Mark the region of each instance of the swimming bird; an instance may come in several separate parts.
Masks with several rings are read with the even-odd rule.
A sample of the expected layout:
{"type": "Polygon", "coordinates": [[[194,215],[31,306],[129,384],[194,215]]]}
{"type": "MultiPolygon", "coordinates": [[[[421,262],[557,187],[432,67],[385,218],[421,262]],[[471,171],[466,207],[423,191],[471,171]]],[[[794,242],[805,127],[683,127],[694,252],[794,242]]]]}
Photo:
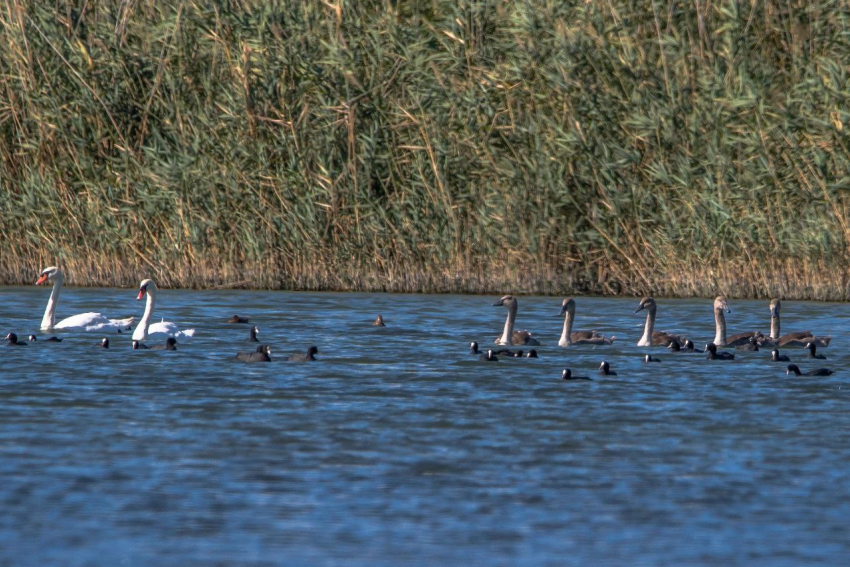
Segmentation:
{"type": "Polygon", "coordinates": [[[667,347],[671,352],[682,352],[682,345],[679,340],[675,340],[670,342],[671,343],[667,345],[667,347]]]}
{"type": "Polygon", "coordinates": [[[177,351],[177,340],[173,337],[168,337],[164,344],[155,345],[150,347],[149,346],[150,350],[160,350],[177,351]]]}
{"type": "Polygon", "coordinates": [[[295,362],[315,361],[317,359],[313,356],[319,352],[317,346],[310,346],[308,349],[306,354],[296,354],[288,356],[283,360],[295,362]]]}
{"type": "Polygon", "coordinates": [[[704,353],[705,351],[700,349],[696,349],[693,341],[688,339],[684,341],[683,345],[681,350],[685,352],[704,353]]]}
{"type": "Polygon", "coordinates": [[[19,342],[16,333],[8,333],[5,339],[7,341],[6,346],[28,346],[26,342],[19,342]]]}
{"type": "Polygon", "coordinates": [[[257,336],[259,332],[259,330],[257,326],[252,326],[249,333],[249,337],[248,341],[251,342],[259,342],[257,338],[257,336]]]}
{"type": "Polygon", "coordinates": [[[235,359],[246,362],[270,362],[271,360],[270,356],[271,348],[269,345],[259,345],[254,352],[238,352],[235,359]]]}
{"type": "Polygon", "coordinates": [[[572,331],[575,317],[576,304],[572,298],[567,298],[562,301],[562,305],[559,314],[565,317],[562,333],[558,345],[564,347],[576,344],[612,344],[615,337],[607,339],[601,334],[594,330],[588,331],[572,331]]]}
{"type": "Polygon", "coordinates": [[[470,354],[471,354],[475,355],[482,354],[480,350],[479,351],[479,347],[478,342],[474,341],[470,343],[470,354]]]}
{"type": "Polygon", "coordinates": [[[615,372],[610,370],[610,365],[607,361],[603,361],[600,365],[598,372],[600,375],[615,376],[618,374],[615,372]]]}
{"type": "Polygon", "coordinates": [[[733,353],[725,352],[718,352],[717,347],[714,343],[710,343],[706,345],[706,351],[708,354],[706,358],[710,360],[733,360],[735,356],[733,353]]]}
{"type": "Polygon", "coordinates": [[[528,330],[513,331],[517,313],[518,303],[516,298],[511,295],[506,295],[492,305],[495,306],[504,306],[508,309],[508,313],[503,333],[496,339],[495,344],[507,346],[518,345],[528,345],[539,346],[539,341],[532,336],[528,330]]]}
{"type": "Polygon", "coordinates": [[[731,311],[728,307],[727,301],[724,296],[717,296],[714,301],[714,313],[716,330],[716,334],[713,343],[718,347],[735,347],[749,343],[750,339],[755,336],[758,337],[759,333],[755,332],[739,333],[727,338],[727,327],[724,312],[731,313],[731,311]]]}
{"type": "Polygon", "coordinates": [[[489,349],[487,352],[480,355],[479,358],[480,361],[494,362],[499,360],[494,354],[492,349],[489,349]]]}
{"type": "Polygon", "coordinates": [[[538,354],[536,350],[534,349],[530,349],[525,355],[526,358],[538,358],[538,354]]]}
{"type": "Polygon", "coordinates": [[[229,323],[234,323],[245,324],[249,323],[249,317],[245,317],[237,315],[236,316],[235,314],[226,321],[229,323]]]}
{"type": "Polygon", "coordinates": [[[523,357],[523,352],[521,349],[511,354],[510,356],[514,358],[519,358],[523,357]]]}
{"type": "Polygon", "coordinates": [[[375,326],[385,327],[385,324],[383,319],[381,315],[379,314],[374,321],[372,325],[375,326]]]}
{"type": "Polygon", "coordinates": [[[786,355],[780,355],[779,349],[773,349],[771,352],[771,361],[776,362],[790,362],[790,358],[786,355]]]}
{"type": "Polygon", "coordinates": [[[155,302],[155,298],[157,291],[157,287],[155,283],[152,279],[146,279],[141,281],[137,300],[141,300],[147,295],[145,310],[141,320],[135,329],[132,336],[133,340],[143,341],[147,339],[149,335],[159,334],[168,336],[184,338],[194,336],[196,330],[190,329],[181,332],[174,323],[163,321],[159,323],[150,323],[155,302]]]}
{"type": "Polygon", "coordinates": [[[804,347],[808,352],[808,358],[813,359],[820,359],[825,360],[826,358],[825,356],[816,352],[817,346],[815,342],[808,342],[804,347]]]}
{"type": "Polygon", "coordinates": [[[779,346],[800,346],[804,347],[807,342],[814,342],[820,347],[828,347],[832,337],[816,337],[810,331],[794,332],[780,336],[780,330],[781,326],[780,319],[781,303],[778,298],[773,298],[770,303],[771,323],[771,328],[769,337],[762,337],[762,344],[767,344],[779,346]]]}
{"type": "Polygon", "coordinates": [[[657,307],[656,301],[651,297],[643,297],[634,313],[637,313],[643,310],[647,311],[644,333],[642,337],[637,344],[637,346],[665,346],[674,340],[681,341],[681,337],[665,332],[658,332],[654,331],[656,317],[657,307]]]}
{"type": "Polygon", "coordinates": [[[743,351],[758,351],[759,347],[758,338],[755,336],[751,336],[746,344],[735,346],[736,350],[743,351]]]}
{"type": "Polygon", "coordinates": [[[568,367],[562,371],[561,380],[581,380],[592,381],[591,377],[581,376],[573,376],[571,371],[568,367]]]}
{"type": "Polygon", "coordinates": [[[40,327],[42,331],[49,332],[56,330],[101,331],[107,331],[118,332],[130,329],[134,321],[133,317],[122,319],[110,319],[99,313],[91,312],[79,314],[64,319],[55,324],[55,312],[64,282],[64,275],[58,267],[52,266],[43,270],[34,285],[41,285],[47,282],[52,283],[52,289],[40,327]]]}
{"type": "MultiPolygon", "coordinates": [[[[55,336],[52,336],[42,340],[42,342],[62,342],[63,339],[55,336]]],[[[38,340],[35,334],[30,334],[28,337],[28,341],[31,342],[35,342],[38,340]]]]}
{"type": "Polygon", "coordinates": [[[109,347],[109,339],[105,337],[103,337],[99,345],[101,348],[105,348],[108,349],[109,347]]]}
{"type": "Polygon", "coordinates": [[[644,358],[644,362],[646,363],[657,362],[661,363],[661,359],[653,357],[649,354],[646,354],[644,358]]]}
{"type": "Polygon", "coordinates": [[[147,350],[151,348],[149,347],[143,343],[139,342],[141,341],[134,340],[133,342],[132,340],[132,349],[135,350],[147,350]]]}
{"type": "Polygon", "coordinates": [[[786,375],[793,373],[797,376],[805,375],[806,376],[829,376],[835,373],[831,370],[826,368],[821,368],[813,370],[806,372],[802,372],[796,364],[789,364],[786,371],[786,375]]]}

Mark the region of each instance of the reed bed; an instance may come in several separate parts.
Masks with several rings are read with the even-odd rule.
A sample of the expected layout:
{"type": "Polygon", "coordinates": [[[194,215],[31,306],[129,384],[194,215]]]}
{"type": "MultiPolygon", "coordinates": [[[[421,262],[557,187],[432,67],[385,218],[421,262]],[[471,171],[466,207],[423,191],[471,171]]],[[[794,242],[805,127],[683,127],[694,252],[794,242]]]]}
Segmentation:
{"type": "Polygon", "coordinates": [[[848,229],[850,70],[850,8],[845,0],[744,2],[728,0],[583,2],[462,0],[285,2],[124,0],[115,2],[7,0],[0,13],[0,190],[0,227],[6,241],[0,252],[0,282],[31,283],[41,267],[62,264],[71,284],[126,286],[152,276],[163,286],[499,293],[568,293],[765,296],[846,300],[850,275],[850,233],[848,229]]]}

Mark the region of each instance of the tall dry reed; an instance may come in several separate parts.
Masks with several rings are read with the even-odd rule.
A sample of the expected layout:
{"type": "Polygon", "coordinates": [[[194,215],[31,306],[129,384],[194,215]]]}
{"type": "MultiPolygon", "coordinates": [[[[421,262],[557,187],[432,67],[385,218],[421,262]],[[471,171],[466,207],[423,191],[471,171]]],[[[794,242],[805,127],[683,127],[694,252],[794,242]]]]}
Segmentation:
{"type": "Polygon", "coordinates": [[[8,0],[0,12],[0,193],[0,282],[29,283],[44,265],[63,264],[72,284],[129,286],[150,275],[166,286],[228,286],[417,291],[711,295],[721,290],[731,295],[846,299],[850,236],[848,231],[850,56],[850,8],[845,0],[766,2],[715,1],[505,2],[481,0],[279,2],[126,0],[110,2],[8,0]]]}

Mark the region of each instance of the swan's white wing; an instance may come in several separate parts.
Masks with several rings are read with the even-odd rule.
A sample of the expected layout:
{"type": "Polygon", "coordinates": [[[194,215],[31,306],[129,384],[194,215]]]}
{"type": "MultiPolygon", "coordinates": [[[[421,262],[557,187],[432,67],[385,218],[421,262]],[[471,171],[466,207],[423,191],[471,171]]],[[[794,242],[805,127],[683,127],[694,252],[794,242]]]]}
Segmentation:
{"type": "Polygon", "coordinates": [[[90,312],[80,314],[64,319],[55,325],[53,329],[97,330],[89,328],[98,325],[111,325],[111,322],[106,317],[99,313],[90,312]]]}
{"type": "Polygon", "coordinates": [[[163,322],[151,324],[148,329],[148,336],[153,335],[160,334],[178,338],[186,338],[193,337],[195,333],[195,329],[190,329],[182,331],[174,323],[162,321],[163,322]]]}

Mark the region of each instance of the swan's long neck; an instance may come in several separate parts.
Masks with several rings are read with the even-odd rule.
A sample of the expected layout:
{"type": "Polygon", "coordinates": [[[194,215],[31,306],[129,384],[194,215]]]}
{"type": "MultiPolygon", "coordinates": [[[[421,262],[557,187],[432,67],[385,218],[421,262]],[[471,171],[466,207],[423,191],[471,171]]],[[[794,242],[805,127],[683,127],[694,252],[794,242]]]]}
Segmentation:
{"type": "Polygon", "coordinates": [[[147,339],[148,328],[149,326],[155,301],[155,293],[150,287],[146,292],[147,297],[145,311],[140,321],[133,334],[133,340],[143,341],[147,339]]]}
{"type": "Polygon", "coordinates": [[[722,308],[715,308],[715,313],[716,335],[713,342],[718,347],[726,346],[726,323],[724,314],[722,308]]]}
{"type": "Polygon", "coordinates": [[[656,309],[654,306],[647,309],[647,313],[644,333],[641,339],[636,346],[652,346],[652,338],[656,316],[656,309]]]}
{"type": "Polygon", "coordinates": [[[41,331],[52,331],[55,323],[55,311],[59,298],[63,283],[61,278],[55,278],[53,284],[53,286],[42,321],[41,326],[41,331]]]}
{"type": "Polygon", "coordinates": [[[771,323],[770,338],[774,340],[779,339],[780,335],[780,318],[777,312],[776,316],[771,317],[771,323]]]}
{"type": "Polygon", "coordinates": [[[517,310],[517,305],[515,301],[509,307],[503,333],[498,344],[508,346],[512,346],[512,336],[517,310]]]}
{"type": "Polygon", "coordinates": [[[559,346],[570,346],[572,343],[571,338],[574,316],[572,311],[568,310],[566,313],[563,328],[562,334],[559,341],[559,346]]]}

